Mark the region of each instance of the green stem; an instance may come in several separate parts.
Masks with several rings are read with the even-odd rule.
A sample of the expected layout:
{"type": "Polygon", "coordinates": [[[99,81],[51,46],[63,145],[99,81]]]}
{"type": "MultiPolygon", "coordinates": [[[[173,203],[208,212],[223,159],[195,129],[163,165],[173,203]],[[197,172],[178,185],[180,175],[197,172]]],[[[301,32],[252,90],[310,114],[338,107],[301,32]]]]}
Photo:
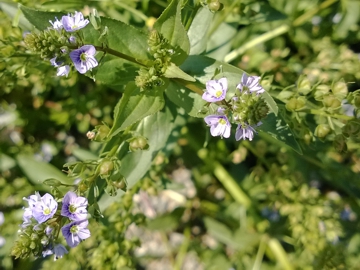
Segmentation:
{"type": "Polygon", "coordinates": [[[312,109],[305,109],[300,111],[303,112],[310,114],[319,115],[327,117],[339,119],[344,120],[351,120],[355,118],[347,115],[333,114],[328,114],[325,112],[320,110],[312,109]]]}
{"type": "Polygon", "coordinates": [[[214,25],[210,30],[208,34],[208,37],[210,37],[218,28],[228,16],[233,10],[236,5],[241,2],[241,0],[237,0],[233,2],[229,8],[225,8],[224,12],[220,13],[221,14],[216,21],[214,25]]]}
{"type": "Polygon", "coordinates": [[[260,242],[258,250],[256,257],[255,262],[253,266],[252,270],[260,270],[263,258],[266,248],[266,236],[263,236],[260,242]]]}
{"type": "Polygon", "coordinates": [[[126,3],[125,3],[118,1],[114,1],[115,5],[116,5],[126,10],[127,10],[137,16],[141,19],[146,22],[148,19],[148,18],[145,14],[134,8],[133,8],[126,3]]]}
{"type": "Polygon", "coordinates": [[[242,144],[253,154],[263,163],[268,170],[270,170],[271,166],[270,165],[265,158],[259,155],[257,150],[252,146],[252,144],[245,140],[241,142],[243,143],[242,144]]]}
{"type": "Polygon", "coordinates": [[[179,270],[183,268],[182,267],[190,242],[191,232],[189,227],[186,227],[184,230],[184,239],[176,258],[175,264],[173,269],[175,270],[179,270]]]}
{"type": "Polygon", "coordinates": [[[273,238],[268,241],[268,245],[271,250],[277,259],[283,267],[283,269],[288,270],[292,270],[294,269],[291,264],[287,256],[287,254],[277,239],[273,238]]]}
{"type": "Polygon", "coordinates": [[[129,61],[142,66],[147,67],[145,64],[140,62],[136,59],[132,57],[117,51],[109,48],[105,48],[101,46],[95,46],[95,47],[97,51],[101,51],[118,57],[129,61]]]}
{"type": "MultiPolygon", "coordinates": [[[[278,36],[282,35],[290,30],[290,25],[282,25],[269,32],[265,33],[246,43],[242,45],[242,46],[226,55],[224,61],[226,62],[230,62],[232,61],[242,54],[247,50],[271,39],[278,36]]],[[[339,0],[327,0],[321,4],[317,7],[308,11],[300,16],[296,19],[295,19],[291,25],[292,27],[296,27],[301,25],[310,19],[317,13],[321,10],[326,8],[338,1],[339,0]]]]}
{"type": "Polygon", "coordinates": [[[213,163],[214,169],[214,174],[221,183],[234,199],[234,200],[243,205],[247,208],[250,208],[251,204],[252,204],[251,200],[247,195],[236,182],[234,178],[230,175],[220,163],[216,162],[213,163]]]}

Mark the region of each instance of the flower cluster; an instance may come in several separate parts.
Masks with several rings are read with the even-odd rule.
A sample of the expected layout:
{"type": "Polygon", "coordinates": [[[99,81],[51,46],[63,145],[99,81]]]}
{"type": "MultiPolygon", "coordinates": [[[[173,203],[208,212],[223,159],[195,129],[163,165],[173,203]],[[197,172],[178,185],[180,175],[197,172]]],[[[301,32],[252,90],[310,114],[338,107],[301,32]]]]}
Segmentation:
{"type": "Polygon", "coordinates": [[[58,237],[60,229],[69,247],[76,247],[81,241],[90,237],[90,232],[87,228],[88,223],[87,216],[87,208],[88,202],[86,198],[76,195],[76,193],[68,191],[62,201],[61,210],[53,196],[47,193],[42,196],[38,193],[27,198],[23,198],[28,202],[28,207],[24,209],[23,222],[19,231],[19,239],[12,250],[12,254],[16,257],[26,258],[32,253],[35,257],[51,255],[54,254],[54,260],[61,258],[68,253],[67,249],[62,244],[58,243],[58,237]]]}
{"type": "Polygon", "coordinates": [[[99,65],[95,57],[96,51],[95,47],[92,45],[84,45],[80,36],[77,32],[86,26],[89,22],[89,20],[84,18],[83,13],[75,11],[74,15],[70,14],[62,16],[61,20],[50,21],[51,26],[47,29],[39,33],[33,33],[25,35],[25,42],[29,48],[39,53],[45,59],[49,59],[51,64],[52,65],[57,68],[57,76],[68,76],[72,64],[79,73],[83,74],[99,65]]]}
{"type": "Polygon", "coordinates": [[[211,80],[206,83],[206,90],[201,97],[206,101],[212,103],[216,102],[219,106],[217,109],[216,114],[209,115],[204,118],[207,125],[210,126],[210,132],[212,136],[220,136],[225,138],[229,138],[231,133],[231,124],[229,120],[230,119],[238,125],[235,134],[236,140],[244,140],[248,139],[251,141],[256,133],[256,127],[262,124],[261,120],[266,117],[269,109],[263,98],[261,96],[265,91],[260,84],[260,77],[256,76],[249,76],[245,73],[244,73],[239,84],[236,87],[237,90],[234,96],[228,101],[225,100],[228,89],[228,83],[227,78],[223,77],[218,80],[211,80]]]}

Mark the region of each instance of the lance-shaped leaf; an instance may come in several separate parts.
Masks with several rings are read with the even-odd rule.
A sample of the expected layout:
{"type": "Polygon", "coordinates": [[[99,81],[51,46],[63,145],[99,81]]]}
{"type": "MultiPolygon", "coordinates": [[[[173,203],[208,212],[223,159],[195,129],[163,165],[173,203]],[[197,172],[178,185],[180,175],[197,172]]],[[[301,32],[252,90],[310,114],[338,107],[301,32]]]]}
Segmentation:
{"type": "Polygon", "coordinates": [[[164,11],[158,19],[154,25],[154,29],[155,29],[165,37],[174,48],[175,53],[172,60],[175,64],[180,65],[186,58],[189,53],[190,49],[190,43],[185,29],[181,21],[181,1],[177,0],[173,0],[170,4],[164,11]]]}
{"type": "Polygon", "coordinates": [[[162,109],[165,103],[163,95],[163,88],[153,88],[153,89],[141,92],[134,82],[130,82],[127,86],[123,95],[116,106],[114,112],[114,123],[110,131],[108,136],[110,137],[114,136],[131,125],[137,122],[145,117],[153,114],[162,109]]]}
{"type": "Polygon", "coordinates": [[[55,21],[55,17],[56,17],[60,20],[62,16],[67,14],[60,12],[51,12],[41,11],[26,7],[22,5],[19,5],[20,8],[24,15],[27,20],[39,30],[44,30],[51,26],[50,22],[48,21],[55,21]]]}
{"type": "Polygon", "coordinates": [[[285,108],[280,107],[279,113],[277,117],[273,114],[269,114],[265,120],[264,118],[263,124],[257,129],[261,131],[261,135],[265,138],[273,138],[277,140],[279,144],[287,145],[300,154],[302,154],[302,150],[300,146],[295,137],[294,133],[286,121],[285,113],[286,114],[285,108]]]}
{"type": "Polygon", "coordinates": [[[198,11],[189,29],[188,34],[190,42],[191,47],[190,50],[190,55],[195,55],[200,54],[205,51],[207,44],[207,33],[214,15],[214,13],[210,12],[209,8],[207,7],[203,7],[198,10],[198,11]]]}

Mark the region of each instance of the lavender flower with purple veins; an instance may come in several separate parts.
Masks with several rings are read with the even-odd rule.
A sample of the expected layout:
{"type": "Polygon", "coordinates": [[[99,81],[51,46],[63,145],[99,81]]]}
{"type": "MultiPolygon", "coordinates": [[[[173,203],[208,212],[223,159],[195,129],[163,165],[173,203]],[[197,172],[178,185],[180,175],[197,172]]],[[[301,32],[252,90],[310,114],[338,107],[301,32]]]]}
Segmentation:
{"type": "Polygon", "coordinates": [[[74,32],[83,28],[89,23],[89,20],[84,18],[83,14],[80,12],[75,11],[75,14],[73,15],[63,16],[61,21],[64,28],[67,32],[74,32]]]}
{"type": "Polygon", "coordinates": [[[43,257],[54,254],[54,261],[55,261],[60,258],[61,258],[66,254],[68,253],[67,249],[61,244],[58,244],[53,247],[55,248],[51,248],[51,246],[47,249],[42,252],[43,257]]]}
{"type": "MultiPolygon", "coordinates": [[[[255,134],[257,134],[257,133],[254,127],[249,125],[244,128],[241,124],[239,124],[236,130],[235,137],[237,141],[241,140],[242,139],[244,140],[249,139],[249,141],[253,141],[251,140],[253,139],[255,134]]],[[[263,122],[259,122],[256,126],[260,126],[262,123],[263,122]]]]}
{"type": "Polygon", "coordinates": [[[88,224],[88,220],[84,220],[82,221],[75,221],[68,224],[62,227],[62,233],[66,240],[67,244],[71,247],[76,247],[81,241],[86,239],[90,237],[90,233],[89,229],[86,228],[88,224]]]}
{"type": "Polygon", "coordinates": [[[61,30],[63,27],[63,25],[61,21],[59,21],[55,16],[55,20],[53,23],[50,19],[49,21],[51,24],[53,28],[54,29],[60,31],[61,31],[61,30]]]}
{"type": "Polygon", "coordinates": [[[245,92],[249,91],[251,93],[256,92],[254,93],[260,94],[265,92],[265,91],[259,83],[260,79],[260,77],[258,76],[249,76],[245,73],[243,73],[240,84],[238,84],[236,88],[240,90],[240,92],[245,92]]]}
{"type": "Polygon", "coordinates": [[[57,209],[58,204],[55,200],[50,194],[46,193],[45,195],[41,197],[41,200],[36,203],[32,210],[33,217],[39,222],[37,223],[42,223],[49,219],[53,217],[57,209]]]}
{"type": "Polygon", "coordinates": [[[63,200],[62,206],[61,215],[69,218],[74,221],[80,221],[86,219],[87,214],[87,210],[86,208],[88,204],[88,202],[86,198],[79,196],[77,196],[74,192],[70,191],[68,192],[67,192],[63,200]]]}
{"type": "Polygon", "coordinates": [[[206,91],[202,96],[203,99],[208,102],[215,102],[223,100],[225,98],[228,86],[228,83],[226,78],[222,78],[218,80],[211,80],[207,82],[206,83],[206,91]]]}
{"type": "Polygon", "coordinates": [[[231,125],[228,119],[225,115],[209,115],[204,118],[204,119],[208,126],[210,126],[210,132],[212,136],[219,136],[223,137],[228,138],[230,137],[231,125]]]}
{"type": "Polygon", "coordinates": [[[90,70],[98,65],[98,63],[94,56],[96,52],[95,47],[91,45],[85,45],[80,48],[71,52],[70,53],[70,57],[79,73],[83,74],[90,70]]]}

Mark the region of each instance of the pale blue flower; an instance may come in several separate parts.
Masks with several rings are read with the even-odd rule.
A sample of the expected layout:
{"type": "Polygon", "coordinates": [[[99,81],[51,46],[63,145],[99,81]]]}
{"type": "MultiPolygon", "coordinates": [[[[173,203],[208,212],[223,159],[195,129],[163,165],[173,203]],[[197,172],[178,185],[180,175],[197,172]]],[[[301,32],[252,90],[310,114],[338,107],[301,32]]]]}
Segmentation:
{"type": "Polygon", "coordinates": [[[226,79],[225,77],[218,80],[211,80],[207,82],[206,83],[206,92],[203,93],[202,97],[205,101],[210,102],[215,102],[223,100],[225,98],[228,87],[227,77],[226,79]]]}
{"type": "Polygon", "coordinates": [[[204,118],[204,119],[208,126],[210,126],[210,132],[212,136],[219,136],[223,137],[228,138],[230,137],[231,127],[231,125],[228,119],[225,115],[209,115],[204,118]]]}
{"type": "Polygon", "coordinates": [[[67,249],[61,244],[56,244],[58,245],[55,245],[53,249],[54,255],[54,261],[55,261],[60,258],[61,258],[66,254],[68,253],[67,249]]]}
{"type": "Polygon", "coordinates": [[[75,11],[75,13],[76,14],[72,15],[63,16],[61,21],[64,28],[67,32],[74,32],[83,28],[89,23],[89,20],[84,18],[83,14],[80,12],[75,11]]]}
{"type": "Polygon", "coordinates": [[[87,209],[88,202],[86,198],[85,197],[77,196],[74,192],[70,191],[65,194],[62,204],[62,206],[61,215],[69,218],[73,221],[80,221],[86,219],[87,215],[87,209]]]}
{"type": "Polygon", "coordinates": [[[252,93],[254,92],[258,94],[264,93],[265,91],[261,85],[259,84],[260,80],[260,77],[258,76],[249,76],[245,73],[243,73],[240,84],[238,84],[236,88],[240,90],[240,92],[248,92],[252,93]]]}
{"type": "MultiPolygon", "coordinates": [[[[257,134],[257,133],[254,127],[249,125],[244,127],[240,124],[239,124],[236,130],[235,137],[236,140],[238,141],[242,139],[244,140],[249,139],[249,141],[253,141],[251,140],[253,139],[255,134],[257,134]]],[[[261,122],[254,126],[260,126],[263,123],[261,122]]]]}
{"type": "Polygon", "coordinates": [[[33,217],[39,222],[37,223],[42,223],[49,219],[53,217],[57,209],[58,204],[55,200],[50,194],[47,193],[43,196],[42,196],[40,201],[36,202],[36,203],[32,210],[33,217]]]}
{"type": "Polygon", "coordinates": [[[90,237],[90,233],[89,229],[85,228],[89,225],[87,220],[82,220],[84,221],[75,221],[68,224],[62,227],[62,233],[65,238],[67,243],[70,247],[74,247],[78,245],[81,241],[86,239],[90,237]]]}
{"type": "Polygon", "coordinates": [[[75,67],[78,71],[79,73],[83,74],[90,70],[98,65],[98,63],[94,56],[96,52],[96,50],[94,46],[90,45],[85,45],[80,48],[72,51],[71,53],[70,51],[70,57],[73,62],[75,67]]]}

